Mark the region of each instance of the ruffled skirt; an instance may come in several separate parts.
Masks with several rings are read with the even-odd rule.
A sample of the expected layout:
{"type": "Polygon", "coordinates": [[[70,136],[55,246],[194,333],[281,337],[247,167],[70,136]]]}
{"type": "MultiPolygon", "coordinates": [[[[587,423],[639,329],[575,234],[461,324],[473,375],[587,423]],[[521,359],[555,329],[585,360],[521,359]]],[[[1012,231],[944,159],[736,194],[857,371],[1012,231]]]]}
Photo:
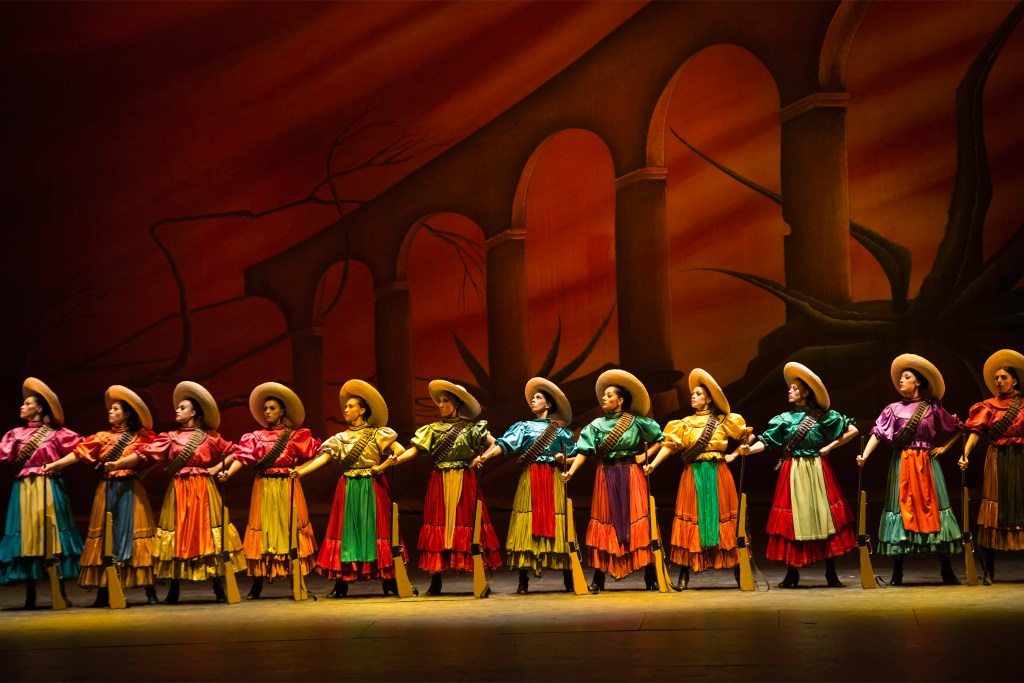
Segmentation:
{"type": "Polygon", "coordinates": [[[724,460],[696,461],[684,468],[677,494],[671,537],[668,547],[668,557],[673,562],[699,572],[709,568],[718,569],[730,568],[738,564],[737,536],[738,498],[733,477],[724,460]]]}
{"type": "Polygon", "coordinates": [[[522,569],[531,570],[539,577],[545,568],[560,571],[570,568],[566,536],[565,485],[552,465],[533,463],[521,473],[513,504],[506,547],[510,569],[522,569]]]}
{"type": "Polygon", "coordinates": [[[0,585],[29,580],[42,579],[47,575],[44,563],[43,504],[46,496],[48,515],[54,521],[57,532],[56,537],[50,540],[59,575],[63,578],[73,578],[78,576],[80,568],[79,559],[83,546],[82,540],[75,527],[64,485],[60,478],[41,475],[33,475],[14,481],[8,507],[3,537],[0,541],[0,585]]]}
{"type": "Polygon", "coordinates": [[[484,566],[491,569],[500,567],[502,563],[499,551],[500,544],[489,517],[489,513],[482,492],[478,488],[478,480],[475,471],[470,469],[456,469],[442,470],[434,469],[431,474],[424,506],[424,523],[418,540],[419,558],[419,568],[432,573],[448,570],[467,572],[473,571],[471,548],[477,498],[483,502],[481,539],[484,566]]]}
{"type": "Polygon", "coordinates": [[[952,511],[944,478],[938,461],[930,457],[927,449],[910,448],[894,454],[889,470],[886,499],[878,534],[878,552],[885,555],[921,554],[934,553],[947,554],[961,552],[961,531],[952,511]]]}
{"type": "MultiPolygon", "coordinates": [[[[225,569],[220,558],[222,547],[222,497],[211,477],[200,474],[185,474],[173,478],[163,501],[154,551],[154,574],[159,578],[200,581],[224,575],[225,569]]],[[[245,569],[241,540],[233,524],[226,522],[223,549],[229,553],[230,571],[239,572],[245,569]]]]}
{"type": "Polygon", "coordinates": [[[822,560],[842,555],[856,547],[855,522],[851,507],[843,496],[827,456],[814,458],[786,458],[780,471],[767,527],[768,539],[766,554],[768,559],[782,561],[791,566],[800,567],[822,560]]]}
{"type": "Polygon", "coordinates": [[[307,507],[300,480],[284,477],[257,477],[253,486],[249,516],[243,543],[243,551],[246,561],[248,575],[255,577],[264,577],[272,581],[276,578],[290,575],[290,550],[295,542],[291,535],[291,503],[294,503],[297,526],[297,546],[301,572],[304,576],[314,568],[317,546],[308,515],[307,507]]]}
{"type": "Polygon", "coordinates": [[[1024,550],[1024,444],[1015,443],[988,447],[985,465],[981,507],[979,511],[977,537],[979,546],[999,550],[1024,550]]]}
{"type": "Polygon", "coordinates": [[[590,564],[595,568],[608,573],[615,579],[620,579],[653,562],[653,555],[650,549],[650,531],[648,489],[644,475],[640,467],[634,463],[607,466],[602,462],[597,468],[592,504],[591,516],[586,535],[590,564]],[[625,469],[623,475],[628,478],[628,500],[619,501],[629,531],[628,536],[620,540],[620,533],[615,527],[606,471],[613,468],[625,469]]]}
{"type": "Polygon", "coordinates": [[[156,523],[147,494],[136,477],[121,477],[102,481],[95,492],[84,550],[81,556],[81,572],[78,585],[85,587],[105,587],[108,583],[103,563],[103,552],[105,515],[109,510],[113,515],[112,554],[114,562],[118,564],[122,586],[126,588],[153,585],[153,553],[156,523]]]}
{"type": "MultiPolygon", "coordinates": [[[[317,557],[316,568],[318,572],[330,579],[349,582],[374,579],[390,579],[395,577],[395,569],[391,551],[391,534],[392,504],[387,481],[382,475],[351,477],[342,476],[337,484],[325,538],[317,557]]],[[[403,559],[407,562],[407,555],[403,550],[403,559]]]]}

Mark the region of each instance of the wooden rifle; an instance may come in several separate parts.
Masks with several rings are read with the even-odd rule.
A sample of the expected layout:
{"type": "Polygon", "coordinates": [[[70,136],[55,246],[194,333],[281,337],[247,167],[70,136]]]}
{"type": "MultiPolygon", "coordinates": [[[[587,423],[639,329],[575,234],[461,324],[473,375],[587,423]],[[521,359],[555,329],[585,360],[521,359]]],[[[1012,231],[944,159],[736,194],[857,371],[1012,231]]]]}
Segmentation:
{"type": "Polygon", "coordinates": [[[752,569],[752,563],[747,534],[747,501],[744,486],[746,456],[741,455],[739,491],[739,506],[737,536],[737,548],[739,564],[739,588],[743,591],[753,591],[757,589],[752,569]]]}
{"type": "MultiPolygon", "coordinates": [[[[579,546],[577,540],[573,511],[572,501],[567,494],[567,484],[563,484],[564,503],[566,518],[566,542],[568,549],[573,586],[573,590],[576,595],[585,595],[589,592],[582,566],[579,546]]],[[[562,451],[563,460],[562,465],[563,475],[567,470],[567,450],[563,444],[562,451]]]]}
{"type": "Polygon", "coordinates": [[[102,561],[107,582],[108,598],[109,607],[113,609],[127,608],[127,604],[116,566],[113,559],[113,517],[112,512],[106,510],[103,528],[103,554],[102,561]]]}
{"type": "MultiPolygon", "coordinates": [[[[650,487],[650,478],[645,469],[645,476],[648,490],[649,506],[648,517],[649,521],[650,549],[654,557],[654,564],[656,577],[658,584],[659,592],[666,593],[673,587],[668,578],[662,547],[659,529],[656,517],[656,503],[650,487]]],[[[645,465],[647,464],[647,454],[648,444],[643,442],[645,465]]]]}
{"type": "Polygon", "coordinates": [[[58,573],[57,560],[54,556],[54,548],[57,530],[48,513],[49,504],[48,497],[50,479],[44,474],[40,474],[44,490],[43,521],[43,556],[48,576],[51,596],[51,603],[52,609],[66,609],[68,605],[63,593],[58,573]]]}
{"type": "MultiPolygon", "coordinates": [[[[870,538],[866,533],[866,510],[867,496],[863,488],[863,464],[859,462],[858,473],[858,490],[857,503],[858,507],[857,518],[857,543],[859,556],[861,585],[863,589],[876,589],[878,582],[870,558],[872,551],[870,544],[870,538]]],[[[860,441],[860,452],[862,456],[865,448],[865,438],[862,434],[860,441]]]]}
{"type": "Polygon", "coordinates": [[[392,511],[391,528],[391,549],[392,557],[395,568],[395,579],[398,598],[407,598],[419,595],[418,590],[410,582],[404,557],[404,547],[401,541],[399,522],[399,509],[397,504],[394,500],[394,474],[391,478],[392,511]]]}
{"type": "Polygon", "coordinates": [[[473,534],[471,549],[473,561],[473,588],[474,596],[478,598],[487,598],[491,591],[485,572],[483,557],[483,549],[481,544],[482,536],[482,517],[483,503],[479,495],[479,474],[476,478],[476,503],[473,534]]]}
{"type": "MultiPolygon", "coordinates": [[[[226,603],[231,604],[237,604],[241,600],[234,569],[230,554],[225,549],[225,538],[228,526],[227,521],[228,513],[223,488],[220,492],[222,500],[221,521],[220,550],[219,557],[224,570],[226,603]]],[[[226,453],[222,452],[221,472],[223,472],[226,453]]]]}
{"type": "Polygon", "coordinates": [[[289,559],[293,597],[294,601],[304,601],[310,597],[307,588],[302,570],[302,563],[299,557],[298,516],[294,501],[296,477],[290,477],[289,518],[289,559]]]}
{"type": "Polygon", "coordinates": [[[963,548],[966,570],[966,581],[969,586],[976,586],[980,583],[974,556],[973,536],[969,529],[970,523],[970,507],[969,490],[966,483],[966,470],[961,470],[962,480],[962,499],[963,503],[962,524],[962,534],[961,541],[963,548]]]}

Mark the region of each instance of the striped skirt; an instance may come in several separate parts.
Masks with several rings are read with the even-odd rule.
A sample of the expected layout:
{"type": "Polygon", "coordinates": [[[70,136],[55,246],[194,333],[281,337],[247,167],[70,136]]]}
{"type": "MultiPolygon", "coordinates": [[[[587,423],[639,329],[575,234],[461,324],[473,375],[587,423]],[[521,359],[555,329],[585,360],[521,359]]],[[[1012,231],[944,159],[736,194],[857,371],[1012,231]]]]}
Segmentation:
{"type": "Polygon", "coordinates": [[[680,480],[675,506],[675,513],[667,557],[673,562],[699,572],[709,568],[716,569],[730,568],[738,564],[737,536],[738,498],[733,477],[724,460],[694,461],[685,467],[680,480]]]}
{"type": "Polygon", "coordinates": [[[650,530],[648,488],[643,472],[637,464],[631,462],[626,464],[606,465],[602,463],[597,467],[590,520],[586,535],[590,564],[595,568],[608,573],[615,579],[620,579],[653,562],[653,555],[650,549],[650,530]],[[612,501],[609,494],[608,477],[611,469],[621,470],[615,477],[624,476],[628,478],[627,499],[612,501]],[[625,528],[616,530],[611,505],[619,505],[624,516],[625,528]]]}
{"type": "Polygon", "coordinates": [[[54,523],[57,533],[47,543],[57,561],[58,573],[64,579],[78,576],[80,568],[79,559],[83,545],[81,537],[75,527],[64,485],[60,478],[41,475],[33,475],[14,481],[7,511],[3,537],[0,541],[0,585],[44,578],[47,574],[43,559],[44,552],[43,511],[44,497],[47,498],[47,515],[54,523]]]}
{"type": "Polygon", "coordinates": [[[309,573],[315,565],[316,543],[308,516],[307,507],[300,481],[286,477],[261,477],[256,478],[253,488],[249,516],[243,543],[243,551],[246,560],[248,575],[256,577],[275,578],[290,575],[290,550],[297,543],[298,554],[302,575],[309,573]],[[290,503],[294,503],[294,512],[297,524],[297,539],[292,539],[290,525],[292,512],[290,503]],[[294,498],[291,494],[294,485],[294,498]]]}
{"type": "Polygon", "coordinates": [[[113,561],[119,565],[122,585],[127,588],[153,585],[153,553],[156,523],[146,492],[136,477],[121,477],[101,481],[94,495],[87,536],[81,558],[81,572],[78,584],[84,587],[98,587],[108,585],[103,563],[103,552],[105,517],[106,512],[111,512],[113,517],[112,550],[113,561]]]}
{"type": "MultiPolygon", "coordinates": [[[[471,572],[473,567],[471,549],[477,499],[483,501],[483,493],[479,491],[476,471],[469,469],[454,469],[442,470],[434,469],[430,476],[424,508],[424,523],[418,539],[419,559],[419,568],[432,573],[448,570],[471,572]]],[[[485,567],[493,569],[502,565],[499,550],[500,544],[489,517],[487,506],[484,501],[482,515],[481,544],[483,548],[483,560],[485,567]]]]}
{"type": "Polygon", "coordinates": [[[506,545],[509,568],[531,570],[539,577],[545,568],[560,571],[571,568],[566,539],[565,490],[560,476],[552,465],[533,463],[521,473],[514,499],[506,545]]]}

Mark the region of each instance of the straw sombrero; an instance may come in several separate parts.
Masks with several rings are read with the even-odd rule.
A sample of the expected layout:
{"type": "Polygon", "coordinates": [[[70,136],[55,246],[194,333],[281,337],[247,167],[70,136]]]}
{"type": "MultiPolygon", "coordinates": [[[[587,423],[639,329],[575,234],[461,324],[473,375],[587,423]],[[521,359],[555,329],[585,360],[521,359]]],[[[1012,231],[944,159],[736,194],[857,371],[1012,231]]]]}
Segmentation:
{"type": "Polygon", "coordinates": [[[650,409],[651,404],[649,395],[645,387],[638,378],[626,371],[619,369],[612,369],[604,372],[599,376],[596,385],[596,394],[599,400],[609,386],[619,386],[627,390],[632,396],[632,403],[629,412],[635,415],[646,416],[650,409]]]}
{"type": "Polygon", "coordinates": [[[557,413],[558,420],[566,427],[572,422],[572,409],[569,401],[559,387],[552,382],[544,378],[538,377],[534,377],[527,382],[525,390],[525,395],[528,403],[536,392],[542,390],[552,397],[554,404],[550,412],[557,413]]]}
{"type": "Polygon", "coordinates": [[[784,367],[784,377],[787,385],[792,384],[795,379],[800,379],[806,384],[813,394],[816,402],[821,409],[828,410],[830,406],[830,397],[824,384],[818,376],[803,364],[795,362],[788,362],[784,367]]]}
{"type": "Polygon", "coordinates": [[[128,404],[137,415],[143,427],[151,431],[153,427],[153,420],[151,412],[146,404],[140,396],[130,389],[122,385],[111,385],[106,391],[104,395],[104,402],[107,409],[110,409],[114,401],[120,401],[128,404]]]}
{"type": "Polygon", "coordinates": [[[43,397],[50,409],[52,425],[58,427],[62,426],[64,422],[64,414],[57,395],[42,381],[34,377],[29,377],[23,381],[23,399],[33,394],[37,394],[43,397]]]}
{"type": "Polygon", "coordinates": [[[701,368],[695,368],[690,373],[688,379],[689,388],[692,393],[698,385],[702,385],[706,387],[710,393],[713,402],[717,410],[722,414],[728,414],[731,412],[729,403],[721,387],[711,375],[701,368]]]}
{"type": "Polygon", "coordinates": [[[252,415],[262,426],[267,427],[267,422],[263,413],[263,407],[268,399],[273,398],[282,402],[285,410],[285,420],[293,428],[300,428],[304,420],[304,406],[295,392],[286,386],[276,382],[265,382],[255,387],[252,391],[249,398],[249,408],[252,415]]]}
{"type": "Polygon", "coordinates": [[[477,417],[481,411],[481,407],[478,401],[464,387],[445,380],[438,379],[430,382],[428,386],[428,390],[432,400],[436,403],[439,403],[441,392],[447,392],[457,397],[462,403],[459,412],[466,417],[471,419],[477,417]]]}
{"type": "Polygon", "coordinates": [[[219,409],[215,400],[208,390],[198,383],[190,381],[182,381],[175,388],[173,394],[173,401],[175,405],[185,398],[194,400],[199,403],[204,416],[203,421],[209,429],[215,430],[219,427],[220,421],[219,409]]]}
{"type": "Polygon", "coordinates": [[[925,378],[928,384],[928,390],[931,395],[925,398],[942,399],[945,389],[943,377],[935,365],[923,357],[913,354],[903,354],[895,358],[891,366],[891,379],[898,391],[899,385],[899,378],[902,372],[907,369],[912,369],[925,378]]]}
{"type": "MultiPolygon", "coordinates": [[[[997,370],[1003,367],[1009,367],[1014,368],[1017,372],[1018,378],[1024,376],[1024,355],[1016,351],[1009,349],[1002,349],[993,354],[986,360],[983,371],[985,383],[994,396],[998,396],[998,391],[993,379],[997,370]]],[[[1018,390],[1020,390],[1020,384],[1018,384],[1018,390]]]]}
{"type": "Polygon", "coordinates": [[[363,380],[353,379],[346,382],[342,387],[339,394],[339,402],[343,411],[348,398],[355,397],[363,399],[370,408],[371,414],[366,423],[372,427],[383,427],[387,425],[389,415],[387,405],[384,399],[376,388],[363,380]]]}

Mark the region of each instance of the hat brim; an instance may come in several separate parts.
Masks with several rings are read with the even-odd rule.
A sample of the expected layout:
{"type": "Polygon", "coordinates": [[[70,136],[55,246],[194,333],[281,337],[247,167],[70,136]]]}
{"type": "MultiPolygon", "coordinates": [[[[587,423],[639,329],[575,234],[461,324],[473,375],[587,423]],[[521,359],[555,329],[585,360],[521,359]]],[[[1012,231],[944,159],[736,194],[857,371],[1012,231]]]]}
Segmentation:
{"type": "Polygon", "coordinates": [[[899,378],[904,370],[911,369],[916,371],[925,378],[928,384],[928,396],[923,397],[937,400],[941,400],[945,392],[944,379],[936,366],[926,359],[918,355],[909,353],[898,356],[891,365],[891,378],[895,388],[899,390],[899,378]]]}
{"type": "Polygon", "coordinates": [[[198,383],[190,381],[182,381],[174,388],[173,399],[175,405],[187,398],[199,402],[203,415],[203,421],[208,428],[214,430],[219,428],[221,418],[217,404],[211,393],[198,383]]]}
{"type": "MultiPolygon", "coordinates": [[[[1016,370],[1019,378],[1024,376],[1024,355],[1016,351],[1009,349],[1002,349],[991,355],[985,362],[983,372],[986,385],[994,396],[998,396],[999,393],[994,381],[995,374],[1001,367],[1010,367],[1016,370]]],[[[1018,383],[1018,391],[1021,387],[1018,383]]]]}
{"type": "Polygon", "coordinates": [[[806,366],[800,363],[794,362],[788,362],[784,367],[784,377],[787,385],[792,384],[795,379],[800,379],[808,386],[815,398],[815,401],[820,409],[827,410],[830,408],[830,398],[827,390],[823,382],[818,375],[812,371],[806,366]]]}
{"type": "Polygon", "coordinates": [[[572,409],[569,401],[559,387],[552,382],[544,378],[538,377],[533,377],[527,383],[525,389],[525,394],[528,404],[537,391],[543,391],[550,395],[554,402],[553,408],[549,410],[549,414],[553,412],[558,421],[564,426],[568,426],[572,421],[572,409]]]}
{"type": "Polygon", "coordinates": [[[730,405],[725,395],[717,381],[708,373],[704,370],[700,368],[695,368],[690,373],[688,379],[688,384],[691,394],[698,385],[706,387],[710,394],[713,402],[719,413],[724,414],[728,414],[731,412],[730,405]]]}
{"type": "Polygon", "coordinates": [[[57,396],[45,383],[34,377],[27,377],[23,383],[23,398],[27,398],[30,395],[37,394],[43,397],[50,409],[51,419],[55,426],[60,428],[64,423],[64,413],[57,396]]]}
{"type": "Polygon", "coordinates": [[[371,416],[365,421],[372,427],[383,427],[387,425],[389,414],[386,402],[377,389],[372,385],[362,380],[354,379],[345,382],[339,393],[339,402],[343,412],[348,398],[358,397],[364,400],[370,408],[371,416]]]}
{"type": "Polygon", "coordinates": [[[264,427],[268,426],[263,410],[266,401],[271,398],[281,401],[285,410],[285,420],[293,428],[300,428],[304,421],[304,407],[302,402],[294,391],[281,383],[273,382],[265,382],[255,387],[249,396],[249,408],[254,419],[264,427]]]}
{"type": "Polygon", "coordinates": [[[632,404],[628,412],[641,416],[647,416],[650,410],[651,404],[649,394],[642,382],[636,377],[627,371],[619,369],[612,369],[604,372],[598,377],[595,389],[599,402],[608,386],[619,386],[627,390],[632,395],[632,404]]]}
{"type": "Polygon", "coordinates": [[[432,380],[428,385],[428,391],[435,404],[439,404],[440,398],[442,392],[447,392],[457,397],[462,403],[459,412],[464,416],[471,419],[477,417],[480,413],[482,409],[480,404],[468,391],[465,387],[458,385],[446,380],[439,380],[432,380]]]}
{"type": "Polygon", "coordinates": [[[145,429],[152,430],[153,426],[153,420],[151,412],[148,407],[140,396],[130,389],[122,385],[111,385],[106,391],[104,395],[104,402],[107,409],[110,409],[114,401],[120,401],[128,404],[139,418],[140,422],[145,429]]]}

